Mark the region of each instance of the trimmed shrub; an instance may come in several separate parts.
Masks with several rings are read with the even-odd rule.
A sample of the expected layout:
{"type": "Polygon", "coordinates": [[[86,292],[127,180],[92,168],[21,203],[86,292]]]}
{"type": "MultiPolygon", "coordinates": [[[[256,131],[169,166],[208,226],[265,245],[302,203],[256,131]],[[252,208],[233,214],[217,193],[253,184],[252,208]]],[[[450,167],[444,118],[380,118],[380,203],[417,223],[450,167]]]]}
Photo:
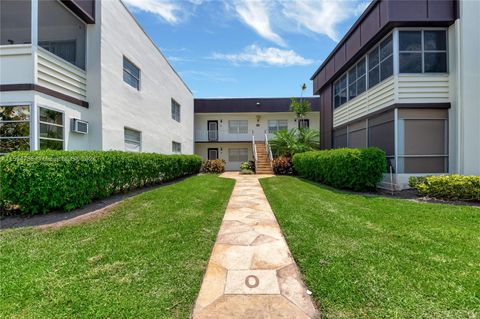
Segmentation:
{"type": "Polygon", "coordinates": [[[203,163],[201,170],[202,173],[212,173],[219,174],[224,172],[225,170],[225,164],[226,164],[225,160],[221,159],[217,159],[215,160],[208,160],[203,163]]]}
{"type": "Polygon", "coordinates": [[[246,170],[253,172],[255,172],[255,162],[253,161],[245,161],[247,162],[243,162],[240,166],[240,169],[241,171],[246,170]]]}
{"type": "Polygon", "coordinates": [[[350,189],[356,191],[362,191],[375,189],[377,184],[381,181],[386,170],[386,160],[385,153],[381,150],[377,148],[367,148],[361,149],[344,148],[328,150],[300,153],[293,156],[293,166],[300,176],[341,189],[350,189]]]}
{"type": "Polygon", "coordinates": [[[198,173],[202,159],[196,155],[166,155],[151,153],[132,153],[117,151],[36,151],[34,152],[15,152],[6,155],[0,159],[0,198],[9,204],[18,207],[22,212],[31,214],[44,213],[54,209],[62,209],[67,211],[85,205],[93,200],[107,197],[115,193],[124,192],[147,185],[161,183],[173,180],[180,177],[198,173]]]}
{"type": "Polygon", "coordinates": [[[289,157],[282,156],[274,159],[272,163],[273,170],[276,175],[294,175],[295,173],[291,157],[289,157]]]}
{"type": "Polygon", "coordinates": [[[449,175],[445,175],[441,176],[410,177],[409,181],[409,185],[417,190],[420,195],[435,198],[449,200],[476,201],[480,201],[480,176],[449,175]]]}

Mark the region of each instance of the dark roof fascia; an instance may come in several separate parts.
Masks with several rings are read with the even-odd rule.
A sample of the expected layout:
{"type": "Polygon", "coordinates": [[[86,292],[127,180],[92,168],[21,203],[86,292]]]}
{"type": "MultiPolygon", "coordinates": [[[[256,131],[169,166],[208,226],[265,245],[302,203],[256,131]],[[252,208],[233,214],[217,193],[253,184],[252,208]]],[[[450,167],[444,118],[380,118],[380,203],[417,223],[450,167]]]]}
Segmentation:
{"type": "MultiPolygon", "coordinates": [[[[290,112],[290,98],[200,98],[198,99],[194,99],[194,113],[263,113],[286,112],[290,112]],[[260,101],[260,106],[255,105],[260,101]]],[[[303,99],[309,100],[312,105],[312,112],[320,112],[320,99],[317,97],[303,97],[303,99]]],[[[300,96],[295,98],[300,99],[300,96]]]]}
{"type": "Polygon", "coordinates": [[[310,80],[313,80],[316,75],[323,69],[330,60],[346,41],[350,36],[360,25],[366,17],[374,8],[381,0],[373,0],[370,4],[355,22],[352,26],[347,32],[344,36],[337,44],[321,65],[320,65],[311,77],[310,80]]]}
{"type": "Polygon", "coordinates": [[[95,24],[95,0],[91,0],[89,1],[92,5],[92,12],[91,14],[89,13],[83,8],[73,0],[61,0],[61,2],[83,21],[88,24],[95,24]]]}

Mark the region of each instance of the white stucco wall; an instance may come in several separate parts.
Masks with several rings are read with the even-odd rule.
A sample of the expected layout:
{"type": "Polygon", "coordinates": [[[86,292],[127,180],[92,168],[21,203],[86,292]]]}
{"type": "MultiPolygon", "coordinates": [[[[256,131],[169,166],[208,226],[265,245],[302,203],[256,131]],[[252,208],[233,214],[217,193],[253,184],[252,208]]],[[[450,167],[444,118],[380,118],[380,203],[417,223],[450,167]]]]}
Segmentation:
{"type": "Polygon", "coordinates": [[[469,174],[480,175],[480,102],[479,98],[480,82],[480,61],[479,57],[480,47],[480,29],[477,24],[480,20],[480,1],[460,1],[460,19],[456,22],[458,51],[457,52],[457,69],[458,67],[456,101],[457,105],[458,153],[458,169],[461,174],[469,174]]]}
{"type": "MultiPolygon", "coordinates": [[[[207,124],[209,120],[218,120],[219,141],[252,141],[252,132],[253,132],[257,141],[263,141],[265,138],[265,132],[268,132],[268,120],[288,120],[288,129],[297,128],[298,124],[295,120],[295,115],[291,112],[271,112],[267,113],[195,113],[195,131],[196,141],[201,140],[207,140],[207,124]],[[229,120],[248,120],[248,134],[229,134],[229,120]],[[257,116],[259,116],[259,120],[257,123],[257,116]]],[[[319,130],[319,112],[311,112],[304,118],[309,120],[311,129],[319,130]]],[[[269,138],[273,138],[273,134],[268,134],[269,138]]]]}
{"type": "Polygon", "coordinates": [[[228,171],[236,171],[240,169],[241,162],[233,162],[229,161],[229,148],[236,149],[248,149],[248,160],[254,160],[253,154],[252,143],[195,143],[195,154],[202,156],[203,159],[206,160],[208,159],[208,148],[218,148],[219,154],[219,159],[223,159],[226,163],[225,168],[228,171]]]}
{"type": "Polygon", "coordinates": [[[89,142],[89,135],[80,134],[71,132],[70,122],[72,118],[83,119],[84,121],[87,117],[88,109],[35,91],[18,91],[14,92],[1,92],[0,97],[1,104],[14,105],[30,105],[30,127],[31,149],[35,150],[39,149],[39,126],[38,121],[39,107],[45,108],[61,112],[64,120],[64,146],[65,150],[84,150],[93,149],[89,142]]]}
{"type": "Polygon", "coordinates": [[[124,150],[124,127],[141,131],[142,139],[142,152],[156,152],[168,154],[172,152],[172,140],[182,144],[182,154],[193,154],[193,95],[165,59],[120,1],[97,1],[97,6],[101,3],[101,84],[102,126],[103,130],[102,145],[104,150],[113,149],[124,150]],[[141,69],[140,91],[138,91],[123,81],[123,55],[141,69]],[[181,106],[181,123],[171,119],[171,98],[176,100],[181,106]]]}

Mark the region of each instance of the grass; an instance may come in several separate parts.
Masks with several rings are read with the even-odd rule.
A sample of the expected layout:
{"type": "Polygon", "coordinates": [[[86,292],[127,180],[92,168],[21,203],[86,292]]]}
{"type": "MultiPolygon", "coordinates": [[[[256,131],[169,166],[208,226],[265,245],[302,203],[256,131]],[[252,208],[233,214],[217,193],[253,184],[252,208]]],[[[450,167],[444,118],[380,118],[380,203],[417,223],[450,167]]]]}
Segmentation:
{"type": "Polygon", "coordinates": [[[290,248],[303,274],[304,279],[320,308],[324,318],[480,318],[480,208],[473,207],[420,203],[405,200],[353,194],[333,190],[317,184],[293,177],[274,177],[260,180],[262,185],[285,235],[290,248]]]}
{"type": "Polygon", "coordinates": [[[0,233],[0,263],[1,283],[0,318],[188,318],[199,290],[204,271],[231,192],[234,184],[233,180],[204,175],[192,177],[177,183],[158,188],[129,199],[118,206],[104,218],[84,224],[51,230],[25,229],[8,230],[0,233]]]}

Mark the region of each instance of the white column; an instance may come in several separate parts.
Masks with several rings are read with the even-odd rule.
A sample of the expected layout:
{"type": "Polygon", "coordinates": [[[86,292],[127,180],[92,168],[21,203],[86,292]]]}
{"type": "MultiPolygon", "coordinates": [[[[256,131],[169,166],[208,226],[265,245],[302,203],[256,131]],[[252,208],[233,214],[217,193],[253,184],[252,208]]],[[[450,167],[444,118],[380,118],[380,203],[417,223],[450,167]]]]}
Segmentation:
{"type": "Polygon", "coordinates": [[[36,84],[38,83],[37,57],[38,41],[38,0],[31,0],[31,39],[33,59],[33,75],[34,73],[33,83],[36,84]]]}

